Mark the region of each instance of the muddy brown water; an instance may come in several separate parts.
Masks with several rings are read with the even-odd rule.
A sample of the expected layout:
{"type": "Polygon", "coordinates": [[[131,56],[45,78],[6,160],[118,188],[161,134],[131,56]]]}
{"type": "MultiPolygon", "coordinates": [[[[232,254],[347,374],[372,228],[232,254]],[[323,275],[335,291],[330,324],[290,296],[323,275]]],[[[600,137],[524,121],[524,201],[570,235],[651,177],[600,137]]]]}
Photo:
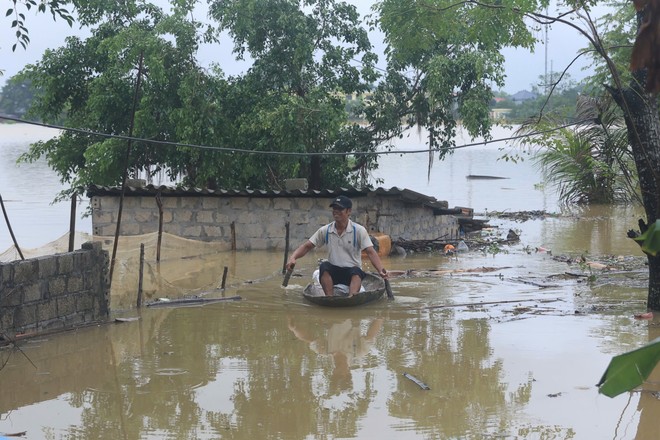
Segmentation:
{"type": "MultiPolygon", "coordinates": [[[[656,439],[660,424],[660,369],[656,369],[642,388],[612,399],[598,394],[596,385],[612,356],[631,350],[660,336],[660,320],[636,320],[633,315],[645,311],[646,288],[638,264],[641,253],[624,235],[635,223],[640,211],[628,208],[594,207],[563,216],[519,222],[493,218],[483,237],[503,237],[510,228],[521,232],[521,242],[500,248],[497,254],[473,251],[450,258],[433,252],[385,258],[386,268],[416,273],[390,280],[396,298],[352,309],[326,309],[305,303],[300,295],[323,251],[301,259],[287,288],[281,288],[283,252],[218,252],[209,246],[166,236],[162,261],[156,265],[146,236],[145,300],[190,295],[209,297],[240,296],[243,300],[192,307],[135,309],[138,264],[136,243],[125,243],[113,283],[113,318],[139,318],[133,321],[99,326],[22,341],[20,349],[0,349],[0,434],[24,432],[27,439],[259,439],[362,438],[431,439],[656,439]],[[586,261],[605,262],[614,276],[563,261],[559,256],[583,256],[586,261]],[[225,266],[228,270],[225,291],[218,290],[225,266]],[[583,270],[593,278],[559,275],[583,270]],[[426,391],[403,373],[428,386],[426,391]]],[[[514,210],[554,209],[550,198],[524,187],[535,183],[523,170],[518,182],[470,182],[488,187],[472,187],[455,205],[502,211],[509,198],[514,210]]],[[[438,180],[418,184],[412,176],[408,186],[428,194],[442,193],[438,180]]],[[[471,169],[454,173],[496,175],[472,159],[471,169]]]]}

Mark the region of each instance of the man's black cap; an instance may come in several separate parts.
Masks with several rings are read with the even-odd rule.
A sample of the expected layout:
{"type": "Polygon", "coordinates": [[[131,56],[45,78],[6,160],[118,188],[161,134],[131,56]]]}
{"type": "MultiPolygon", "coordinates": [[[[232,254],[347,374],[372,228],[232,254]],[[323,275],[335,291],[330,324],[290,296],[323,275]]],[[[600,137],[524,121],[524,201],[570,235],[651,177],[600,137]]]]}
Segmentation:
{"type": "Polygon", "coordinates": [[[341,195],[334,199],[330,205],[330,207],[334,207],[335,206],[339,207],[343,209],[351,209],[352,207],[352,202],[348,197],[341,195]]]}

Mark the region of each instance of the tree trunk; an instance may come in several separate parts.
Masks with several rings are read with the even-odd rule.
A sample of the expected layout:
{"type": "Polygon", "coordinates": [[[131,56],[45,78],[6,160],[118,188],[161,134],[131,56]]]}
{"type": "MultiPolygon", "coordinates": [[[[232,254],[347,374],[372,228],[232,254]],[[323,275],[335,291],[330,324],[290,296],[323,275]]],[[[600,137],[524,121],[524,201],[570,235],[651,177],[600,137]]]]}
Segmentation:
{"type": "MultiPolygon", "coordinates": [[[[658,111],[658,99],[656,95],[645,92],[644,87],[646,76],[646,71],[636,72],[630,86],[622,90],[610,89],[615,102],[623,109],[629,138],[638,175],[646,217],[646,223],[639,222],[642,229],[656,221],[660,212],[660,117],[658,111]]],[[[654,257],[648,256],[649,268],[649,285],[647,307],[654,310],[660,310],[660,257],[654,257]]]]}

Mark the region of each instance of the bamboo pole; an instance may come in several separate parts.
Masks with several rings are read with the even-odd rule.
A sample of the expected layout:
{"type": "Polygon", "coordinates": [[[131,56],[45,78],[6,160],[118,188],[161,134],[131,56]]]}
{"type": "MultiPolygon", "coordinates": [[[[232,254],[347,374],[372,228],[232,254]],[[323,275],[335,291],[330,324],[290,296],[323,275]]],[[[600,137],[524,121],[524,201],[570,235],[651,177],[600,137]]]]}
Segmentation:
{"type": "Polygon", "coordinates": [[[290,240],[290,223],[287,221],[285,224],[285,246],[284,259],[282,271],[282,275],[286,273],[286,265],[288,260],[288,256],[290,240]]]}
{"type": "Polygon", "coordinates": [[[163,207],[160,190],[156,196],[156,201],[158,206],[159,212],[159,224],[158,231],[157,246],[157,250],[156,261],[160,263],[161,247],[162,242],[163,222],[163,207]]]}
{"type": "Polygon", "coordinates": [[[144,248],[144,243],[141,243],[140,248],[139,276],[138,283],[137,307],[138,309],[142,307],[143,286],[143,279],[144,261],[144,257],[145,251],[144,253],[145,246],[144,248]]]}
{"type": "Polygon", "coordinates": [[[75,244],[76,206],[77,208],[77,192],[74,192],[72,196],[71,203],[70,219],[69,236],[68,251],[73,252],[75,244]]]}
{"type": "Polygon", "coordinates": [[[230,226],[231,232],[231,250],[234,251],[236,250],[236,238],[235,225],[235,221],[232,221],[230,226]]]}

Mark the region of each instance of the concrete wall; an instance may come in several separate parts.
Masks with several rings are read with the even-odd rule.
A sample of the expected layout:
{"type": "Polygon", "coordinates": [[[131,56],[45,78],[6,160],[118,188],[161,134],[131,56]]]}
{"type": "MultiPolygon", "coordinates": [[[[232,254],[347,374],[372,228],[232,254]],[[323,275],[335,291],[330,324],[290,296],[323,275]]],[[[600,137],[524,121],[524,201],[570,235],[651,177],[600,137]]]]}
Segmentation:
{"type": "MultiPolygon", "coordinates": [[[[317,228],[332,221],[329,198],[300,197],[192,196],[163,196],[163,232],[190,239],[223,243],[228,251],[235,239],[237,250],[284,250],[286,234],[285,225],[289,221],[290,244],[292,248],[313,234],[317,228]]],[[[418,203],[407,203],[399,198],[374,195],[353,197],[352,219],[365,226],[368,230],[390,235],[393,240],[400,238],[411,240],[434,239],[441,237],[458,238],[458,221],[451,215],[434,215],[433,210],[418,203]]],[[[140,235],[158,231],[159,210],[154,196],[125,196],[120,235],[140,235]]],[[[94,235],[112,237],[115,233],[119,201],[117,196],[92,196],[92,222],[94,235]]]]}
{"type": "Polygon", "coordinates": [[[10,336],[19,333],[35,333],[73,328],[79,325],[104,320],[108,317],[108,252],[101,249],[101,243],[84,243],[81,250],[71,252],[0,264],[0,330],[10,336]]]}

